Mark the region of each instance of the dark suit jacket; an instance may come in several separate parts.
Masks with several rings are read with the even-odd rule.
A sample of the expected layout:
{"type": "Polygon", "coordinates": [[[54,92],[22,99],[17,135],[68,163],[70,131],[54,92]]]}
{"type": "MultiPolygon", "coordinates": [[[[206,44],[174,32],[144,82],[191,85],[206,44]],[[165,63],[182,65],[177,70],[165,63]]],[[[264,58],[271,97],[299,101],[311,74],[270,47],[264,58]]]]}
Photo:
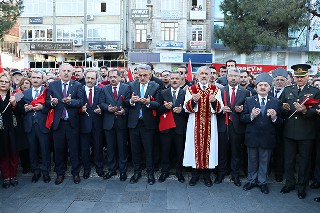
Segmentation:
{"type": "MultiPolygon", "coordinates": [[[[173,108],[176,107],[182,106],[182,110],[181,113],[173,113],[174,120],[176,125],[175,132],[178,134],[186,134],[186,130],[188,118],[189,114],[186,112],[185,111],[183,107],[185,98],[186,91],[180,88],[179,91],[178,95],[177,93],[177,98],[173,108]]],[[[161,93],[161,105],[158,111],[160,116],[163,113],[170,111],[163,105],[164,101],[171,102],[173,102],[172,94],[171,92],[171,88],[167,88],[169,89],[162,90],[161,93]]],[[[170,130],[165,130],[161,132],[164,133],[170,132],[168,131],[170,130]]]]}
{"type": "Polygon", "coordinates": [[[315,126],[317,113],[316,114],[316,110],[317,106],[308,109],[305,115],[297,111],[289,120],[288,118],[295,110],[293,103],[296,102],[302,102],[305,98],[308,93],[312,98],[320,100],[320,94],[319,89],[308,84],[306,84],[298,96],[298,89],[296,85],[285,87],[280,97],[281,103],[288,103],[291,110],[288,112],[283,109],[284,121],[284,137],[296,140],[314,140],[316,137],[316,130],[315,126]]]}
{"type": "Polygon", "coordinates": [[[144,97],[146,98],[149,96],[154,98],[154,100],[150,102],[150,106],[146,108],[146,105],[142,104],[139,102],[135,103],[135,105],[131,105],[130,102],[131,96],[134,91],[134,94],[140,96],[140,85],[139,81],[132,81],[134,82],[130,83],[128,96],[126,98],[125,105],[129,107],[128,118],[128,127],[130,128],[134,128],[137,126],[139,118],[139,112],[142,107],[142,110],[143,120],[147,129],[158,129],[158,124],[157,120],[158,120],[156,116],[153,116],[153,114],[152,110],[156,110],[159,108],[160,104],[160,89],[158,84],[152,81],[149,81],[147,89],[144,97]]]}
{"type": "Polygon", "coordinates": [[[94,86],[94,94],[92,106],[89,105],[88,98],[86,94],[85,88],[84,85],[82,90],[83,92],[84,101],[83,102],[84,106],[86,104],[87,111],[86,111],[89,115],[89,116],[84,112],[80,112],[80,133],[89,133],[93,131],[98,132],[102,130],[102,115],[94,112],[94,108],[95,110],[99,104],[99,99],[101,95],[102,91],[98,86],[94,86]]]}
{"type": "Polygon", "coordinates": [[[68,104],[62,102],[63,97],[62,88],[62,84],[61,80],[57,80],[50,83],[47,91],[46,98],[46,106],[51,109],[54,109],[54,120],[52,126],[53,130],[56,130],[60,122],[63,110],[64,106],[65,107],[68,113],[70,122],[72,128],[78,129],[79,127],[79,108],[83,106],[84,93],[83,92],[83,86],[78,82],[71,80],[70,79],[70,84],[67,93],[67,97],[70,93],[71,95],[71,102],[72,103],[68,104]],[[58,98],[58,103],[56,106],[52,106],[51,103],[50,99],[50,95],[54,98],[58,98]]]}
{"type": "Polygon", "coordinates": [[[241,115],[241,120],[247,124],[245,134],[245,143],[248,147],[253,148],[260,147],[266,149],[273,149],[276,144],[276,129],[279,124],[280,126],[283,121],[281,114],[281,107],[280,102],[278,99],[268,95],[264,115],[259,115],[251,121],[251,112],[254,107],[260,108],[260,105],[258,95],[246,98],[243,111],[241,115]],[[267,109],[272,109],[276,110],[277,114],[277,118],[275,122],[272,122],[271,117],[267,115],[267,109]]]}
{"type": "Polygon", "coordinates": [[[100,98],[100,107],[103,112],[103,129],[109,130],[113,127],[115,119],[117,119],[117,123],[119,128],[122,129],[126,129],[128,128],[127,123],[128,107],[123,104],[125,100],[126,97],[129,97],[129,88],[128,84],[120,83],[118,94],[118,99],[114,100],[113,92],[112,87],[110,84],[102,88],[102,90],[100,98]],[[113,106],[117,106],[118,110],[120,110],[120,105],[125,111],[125,115],[120,116],[116,116],[111,112],[107,109],[109,105],[113,106]]]}
{"type": "MultiPolygon", "coordinates": [[[[226,91],[227,102],[232,112],[227,114],[230,116],[231,114],[232,118],[232,122],[229,122],[229,125],[233,125],[235,130],[237,134],[243,134],[245,131],[245,124],[240,121],[240,117],[241,113],[237,113],[234,108],[235,106],[239,106],[244,104],[246,98],[250,96],[250,92],[239,85],[236,94],[236,98],[233,106],[230,106],[229,86],[226,86],[220,89],[223,102],[224,102],[224,91],[226,91]]],[[[217,115],[218,131],[219,132],[224,132],[228,129],[225,123],[225,114],[222,112],[217,115]]]]}
{"type": "MultiPolygon", "coordinates": [[[[48,110],[48,108],[44,105],[42,110],[40,110],[35,113],[36,112],[32,110],[32,111],[25,112],[24,119],[24,128],[26,132],[27,133],[31,132],[33,124],[33,120],[36,118],[39,125],[39,129],[40,129],[42,133],[49,133],[49,128],[48,130],[45,126],[48,110]]],[[[24,91],[24,95],[23,100],[24,104],[28,104],[28,105],[33,101],[32,92],[33,88],[31,88],[24,91]]],[[[45,88],[41,87],[39,95],[44,89],[45,88]]]]}

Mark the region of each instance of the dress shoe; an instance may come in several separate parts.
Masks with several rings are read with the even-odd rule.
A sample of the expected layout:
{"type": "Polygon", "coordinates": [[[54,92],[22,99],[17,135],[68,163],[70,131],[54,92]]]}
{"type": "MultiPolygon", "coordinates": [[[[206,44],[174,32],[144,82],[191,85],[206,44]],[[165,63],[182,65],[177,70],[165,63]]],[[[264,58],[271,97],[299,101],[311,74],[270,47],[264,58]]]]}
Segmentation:
{"type": "Polygon", "coordinates": [[[313,201],[320,202],[320,197],[318,197],[313,199],[315,200],[313,201]]]}
{"type": "Polygon", "coordinates": [[[32,177],[32,182],[34,183],[38,182],[41,176],[40,174],[34,174],[32,177]]]}
{"type": "Polygon", "coordinates": [[[316,189],[320,188],[320,182],[314,181],[316,182],[313,182],[310,186],[311,189],[316,189]]]}
{"type": "Polygon", "coordinates": [[[55,185],[57,185],[61,184],[64,180],[64,176],[57,176],[56,180],[55,181],[55,185]]]}
{"type": "Polygon", "coordinates": [[[49,174],[45,174],[44,176],[43,174],[43,180],[45,183],[49,183],[51,180],[51,176],[50,178],[49,174]]]}
{"type": "Polygon", "coordinates": [[[199,177],[192,177],[189,182],[190,187],[191,186],[195,186],[199,180],[199,177]]]}
{"type": "Polygon", "coordinates": [[[205,176],[204,181],[205,186],[210,187],[214,184],[213,183],[210,177],[206,177],[205,176]]]}
{"type": "Polygon", "coordinates": [[[22,174],[28,174],[30,172],[30,168],[23,168],[22,170],[22,174]]]}
{"type": "Polygon", "coordinates": [[[127,177],[127,174],[125,172],[121,172],[120,175],[120,181],[126,181],[127,177]]]}
{"type": "Polygon", "coordinates": [[[176,177],[177,177],[179,182],[182,183],[186,182],[185,181],[185,179],[183,175],[181,174],[183,173],[176,173],[176,177]]]}
{"type": "Polygon", "coordinates": [[[305,190],[298,190],[298,193],[297,194],[299,199],[305,199],[306,195],[306,194],[305,190]]]}
{"type": "Polygon", "coordinates": [[[282,182],[283,180],[283,176],[281,175],[275,175],[275,178],[276,182],[282,182]]]}
{"type": "Polygon", "coordinates": [[[98,172],[97,170],[97,175],[100,177],[104,177],[105,175],[106,174],[102,171],[100,171],[98,172]]]}
{"type": "Polygon", "coordinates": [[[80,176],[78,175],[74,176],[73,175],[73,180],[75,184],[79,184],[81,181],[80,176]]]}
{"type": "Polygon", "coordinates": [[[104,180],[110,179],[111,177],[117,175],[117,172],[113,171],[114,172],[107,172],[103,177],[104,180]]]}
{"type": "Polygon", "coordinates": [[[148,174],[148,181],[147,181],[149,185],[151,185],[155,184],[155,179],[153,174],[148,174]]]}
{"type": "Polygon", "coordinates": [[[88,179],[90,176],[90,171],[84,171],[83,176],[84,179],[88,179]]]}
{"type": "Polygon", "coordinates": [[[240,187],[241,186],[241,182],[239,177],[232,177],[231,179],[234,183],[234,185],[240,187]]]}
{"type": "Polygon", "coordinates": [[[132,184],[139,182],[138,181],[141,177],[141,173],[133,173],[135,174],[131,177],[130,182],[132,184]]]}
{"type": "Polygon", "coordinates": [[[6,189],[10,187],[10,179],[4,179],[2,186],[2,187],[6,189]]]}
{"type": "Polygon", "coordinates": [[[294,187],[296,186],[286,186],[286,185],[281,189],[280,193],[284,194],[288,193],[296,188],[294,187]]]}
{"type": "Polygon", "coordinates": [[[223,183],[222,182],[224,178],[224,176],[223,175],[219,175],[219,173],[215,179],[214,183],[217,184],[223,183]]]}
{"type": "Polygon", "coordinates": [[[15,187],[16,186],[17,186],[19,182],[18,181],[15,176],[14,178],[10,178],[10,184],[15,187]]]}
{"type": "Polygon", "coordinates": [[[160,182],[164,182],[169,176],[169,174],[167,173],[161,173],[161,174],[158,180],[160,182]]]}
{"type": "Polygon", "coordinates": [[[250,182],[246,183],[243,187],[243,190],[247,191],[252,189],[253,188],[257,186],[255,183],[250,182]]]}
{"type": "Polygon", "coordinates": [[[267,184],[262,184],[261,186],[260,184],[260,189],[263,194],[269,194],[269,190],[267,184]]]}

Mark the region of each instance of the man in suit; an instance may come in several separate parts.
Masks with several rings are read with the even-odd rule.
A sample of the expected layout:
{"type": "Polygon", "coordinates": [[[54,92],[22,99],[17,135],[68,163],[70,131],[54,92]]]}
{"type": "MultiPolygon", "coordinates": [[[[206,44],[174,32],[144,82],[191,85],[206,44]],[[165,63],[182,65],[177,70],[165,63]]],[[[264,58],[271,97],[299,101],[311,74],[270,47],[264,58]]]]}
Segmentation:
{"type": "Polygon", "coordinates": [[[76,78],[76,82],[77,81],[83,85],[84,85],[86,84],[84,76],[84,68],[83,68],[79,66],[74,68],[74,73],[76,78]]]}
{"type": "Polygon", "coordinates": [[[245,122],[247,125],[245,132],[245,143],[248,148],[248,183],[245,184],[243,188],[246,191],[251,189],[256,186],[259,186],[262,193],[268,194],[269,190],[267,185],[268,167],[272,151],[276,143],[276,129],[283,121],[281,115],[281,108],[280,101],[276,98],[268,95],[272,84],[272,78],[268,73],[263,73],[257,76],[256,83],[257,83],[256,88],[258,95],[249,97],[245,100],[244,107],[241,117],[241,121],[245,122]]]}
{"type": "Polygon", "coordinates": [[[217,115],[218,125],[218,154],[219,158],[218,169],[218,174],[215,180],[215,183],[218,184],[222,182],[227,172],[228,168],[228,162],[229,158],[228,153],[230,147],[231,151],[231,157],[230,161],[231,169],[231,175],[235,185],[237,186],[241,186],[240,178],[239,177],[241,162],[241,152],[242,146],[244,142],[244,138],[245,124],[240,121],[240,115],[243,109],[243,105],[245,101],[246,97],[250,97],[250,92],[247,90],[239,86],[240,76],[240,71],[236,68],[230,68],[226,76],[227,78],[228,85],[221,89],[221,97],[223,97],[224,102],[224,106],[221,113],[217,115]]]}
{"type": "MultiPolygon", "coordinates": [[[[278,182],[282,182],[283,180],[284,164],[284,153],[283,132],[283,126],[279,125],[276,130],[277,134],[277,142],[272,156],[273,160],[273,164],[275,176],[275,180],[278,182]]],[[[287,81],[288,73],[285,69],[281,68],[278,68],[272,71],[273,83],[273,87],[271,87],[271,89],[269,93],[272,97],[279,99],[284,89],[286,81],[287,81]]]]}
{"type": "Polygon", "coordinates": [[[154,134],[158,127],[158,120],[155,115],[154,111],[158,109],[160,105],[160,89],[158,84],[150,80],[152,74],[150,66],[142,64],[137,67],[139,77],[139,81],[134,81],[129,85],[130,92],[125,102],[129,108],[128,119],[128,123],[131,145],[132,157],[134,168],[134,175],[130,178],[130,183],[136,183],[141,178],[142,164],[142,149],[143,147],[146,159],[146,167],[148,175],[148,184],[153,185],[155,182],[153,160],[153,146],[154,134]]]}
{"type": "Polygon", "coordinates": [[[180,88],[181,80],[181,74],[178,72],[170,72],[170,80],[171,88],[166,89],[161,91],[161,105],[158,111],[161,117],[163,113],[166,113],[170,110],[172,110],[173,115],[176,126],[177,127],[166,130],[160,132],[160,143],[161,157],[162,167],[161,174],[159,178],[159,182],[164,182],[169,175],[170,163],[170,155],[171,147],[174,146],[175,148],[177,161],[176,168],[176,175],[179,182],[183,183],[185,180],[182,174],[183,164],[183,159],[185,139],[186,130],[188,115],[185,111],[183,107],[185,95],[186,91],[180,88]]]}
{"type": "Polygon", "coordinates": [[[87,70],[85,74],[85,84],[86,84],[83,88],[83,96],[84,98],[83,102],[84,104],[81,109],[80,120],[80,141],[81,153],[82,161],[84,169],[83,178],[87,180],[90,176],[91,169],[90,164],[90,145],[92,145],[95,166],[96,172],[100,177],[104,177],[103,166],[103,144],[101,143],[102,133],[102,119],[101,110],[99,106],[99,98],[102,94],[101,90],[96,84],[98,75],[96,71],[92,70],[87,70]]]}
{"type": "Polygon", "coordinates": [[[105,179],[109,179],[117,174],[117,169],[119,166],[120,174],[120,181],[125,181],[127,178],[127,143],[128,127],[127,120],[128,108],[122,104],[125,100],[125,97],[128,97],[129,89],[128,85],[120,82],[121,78],[121,72],[115,69],[109,71],[109,75],[110,84],[102,88],[102,92],[100,98],[100,106],[103,113],[103,126],[107,147],[108,169],[109,170],[103,178],[105,179]]]}
{"type": "Polygon", "coordinates": [[[38,182],[41,176],[41,172],[43,175],[43,181],[46,183],[50,182],[51,179],[49,175],[51,162],[50,155],[50,149],[49,130],[45,126],[48,109],[47,107],[40,103],[37,103],[34,107],[30,104],[33,100],[37,98],[44,89],[41,85],[43,78],[43,73],[36,71],[32,71],[31,76],[31,81],[32,87],[24,92],[24,97],[23,97],[25,113],[24,120],[24,128],[27,135],[29,146],[30,157],[31,169],[34,173],[32,178],[32,182],[38,182]],[[39,166],[39,155],[38,150],[40,150],[40,154],[42,161],[42,165],[40,170],[39,166]]]}
{"type": "Polygon", "coordinates": [[[65,145],[68,145],[72,167],[71,172],[75,184],[79,184],[81,180],[79,174],[80,169],[79,154],[79,110],[83,105],[83,92],[82,85],[78,82],[71,80],[71,78],[73,71],[73,67],[69,64],[65,63],[60,65],[59,70],[59,76],[61,80],[58,80],[51,82],[48,88],[46,96],[46,106],[51,109],[54,109],[54,117],[52,125],[55,156],[55,162],[57,177],[54,183],[57,185],[63,183],[65,172],[64,157],[65,151],[65,145]]]}
{"type": "Polygon", "coordinates": [[[281,189],[281,193],[288,193],[295,189],[296,184],[295,175],[295,164],[297,155],[299,152],[298,177],[297,185],[298,187],[298,198],[303,200],[306,196],[306,187],[309,181],[309,167],[312,149],[314,141],[316,138],[316,107],[308,107],[302,103],[305,99],[307,97],[320,100],[320,94],[318,89],[308,84],[308,70],[312,67],[307,64],[298,64],[291,67],[294,71],[294,77],[296,85],[289,86],[284,89],[280,97],[284,115],[284,130],[283,134],[284,138],[284,151],[285,149],[284,167],[286,182],[285,186],[281,189]]]}
{"type": "Polygon", "coordinates": [[[250,91],[250,95],[253,96],[253,95],[257,95],[257,93],[250,83],[249,78],[250,80],[249,72],[246,70],[240,70],[240,80],[239,85],[244,88],[250,91]]]}
{"type": "Polygon", "coordinates": [[[180,85],[181,89],[187,90],[189,86],[192,86],[192,83],[187,80],[186,78],[188,71],[187,67],[182,65],[180,67],[179,65],[177,71],[180,72],[181,76],[181,83],[180,85]]]}

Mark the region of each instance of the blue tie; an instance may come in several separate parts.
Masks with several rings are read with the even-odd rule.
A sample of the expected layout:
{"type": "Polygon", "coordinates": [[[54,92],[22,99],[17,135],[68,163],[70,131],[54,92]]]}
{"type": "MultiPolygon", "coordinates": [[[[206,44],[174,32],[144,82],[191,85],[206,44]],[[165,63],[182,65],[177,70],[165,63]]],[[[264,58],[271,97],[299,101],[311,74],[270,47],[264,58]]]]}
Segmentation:
{"type": "Polygon", "coordinates": [[[265,106],[266,108],[265,103],[265,98],[262,98],[261,105],[260,104],[261,111],[263,113],[261,113],[263,117],[265,110],[265,106]]]}
{"type": "MultiPolygon", "coordinates": [[[[144,98],[145,90],[144,91],[145,86],[143,83],[141,86],[140,94],[140,98],[144,98]]],[[[142,108],[141,106],[139,113],[139,118],[142,118],[142,108]]]]}
{"type": "Polygon", "coordinates": [[[38,97],[39,93],[39,90],[37,89],[36,88],[35,93],[34,99],[38,97]]]}

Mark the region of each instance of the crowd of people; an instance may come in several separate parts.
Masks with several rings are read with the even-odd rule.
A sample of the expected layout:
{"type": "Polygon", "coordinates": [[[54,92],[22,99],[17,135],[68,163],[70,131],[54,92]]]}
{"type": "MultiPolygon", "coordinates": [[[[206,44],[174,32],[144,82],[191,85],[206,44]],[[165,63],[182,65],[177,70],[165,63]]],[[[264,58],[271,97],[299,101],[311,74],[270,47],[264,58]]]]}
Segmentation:
{"type": "MultiPolygon", "coordinates": [[[[202,175],[204,184],[209,187],[221,183],[229,173],[235,186],[241,187],[240,173],[244,173],[247,180],[242,189],[246,191],[258,187],[264,195],[269,193],[268,178],[272,171],[277,182],[286,181],[280,193],[289,193],[297,188],[297,194],[300,199],[304,199],[309,181],[314,180],[309,188],[320,188],[320,124],[319,120],[320,80],[319,76],[309,76],[308,71],[311,67],[307,64],[298,64],[291,67],[293,72],[278,68],[268,73],[252,73],[238,69],[235,60],[229,60],[217,70],[214,66],[200,66],[191,82],[186,79],[188,68],[180,65],[176,71],[165,70],[156,74],[151,64],[141,64],[133,71],[133,81],[128,81],[127,71],[102,67],[97,71],[80,67],[74,67],[66,63],[61,64],[57,73],[46,74],[36,70],[24,73],[18,70],[0,73],[0,170],[3,180],[2,188],[18,185],[17,175],[19,160],[24,173],[33,172],[32,182],[36,183],[42,178],[45,183],[50,183],[51,160],[54,162],[55,184],[59,185],[64,181],[69,159],[74,184],[81,183],[80,171],[83,166],[82,178],[89,179],[93,163],[97,175],[107,180],[120,173],[120,181],[127,181],[128,158],[132,160],[134,173],[130,180],[131,185],[138,182],[145,168],[147,175],[147,183],[151,185],[155,184],[154,171],[162,169],[158,181],[163,182],[169,177],[171,169],[175,169],[175,174],[179,182],[185,182],[184,173],[186,167],[191,173],[190,186],[196,185],[202,175]],[[108,171],[104,171],[104,152],[106,152],[106,163],[108,171]],[[211,179],[211,172],[215,171],[215,180],[211,179]]],[[[320,202],[319,196],[315,201],[320,202]]]]}

